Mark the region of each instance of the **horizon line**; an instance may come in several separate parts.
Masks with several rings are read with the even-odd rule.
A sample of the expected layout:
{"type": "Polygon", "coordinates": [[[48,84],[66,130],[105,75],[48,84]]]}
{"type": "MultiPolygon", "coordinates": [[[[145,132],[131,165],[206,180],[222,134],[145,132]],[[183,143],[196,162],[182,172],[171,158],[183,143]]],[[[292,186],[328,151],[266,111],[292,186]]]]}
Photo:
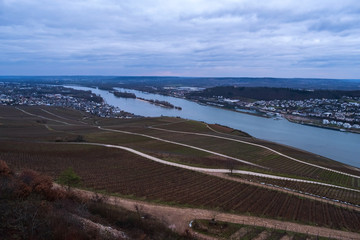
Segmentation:
{"type": "Polygon", "coordinates": [[[301,79],[327,80],[354,80],[359,81],[360,79],[350,78],[329,78],[305,77],[271,77],[265,76],[261,77],[233,76],[229,77],[229,76],[225,77],[206,76],[176,76],[168,75],[170,76],[156,75],[0,75],[0,78],[9,77],[125,77],[133,78],[137,77],[141,77],[146,78],[144,77],[155,78],[197,78],[195,79],[204,78],[225,79],[290,79],[294,80],[301,79]]]}

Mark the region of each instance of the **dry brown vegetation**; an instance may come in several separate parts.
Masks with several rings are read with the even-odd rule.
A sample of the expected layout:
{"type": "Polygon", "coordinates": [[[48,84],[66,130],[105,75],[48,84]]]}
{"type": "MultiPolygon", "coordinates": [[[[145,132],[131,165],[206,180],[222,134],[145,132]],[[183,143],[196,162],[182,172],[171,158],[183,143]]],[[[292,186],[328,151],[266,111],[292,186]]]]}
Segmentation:
{"type": "Polygon", "coordinates": [[[79,197],[71,192],[63,190],[59,188],[53,188],[52,181],[50,177],[31,170],[24,170],[17,175],[13,173],[4,161],[0,160],[0,233],[1,239],[31,239],[35,240],[39,239],[72,239],[76,240],[95,239],[185,239],[192,239],[191,237],[181,236],[173,232],[161,223],[150,216],[146,216],[146,218],[136,213],[117,207],[110,206],[102,202],[102,198],[84,199],[79,197]]]}

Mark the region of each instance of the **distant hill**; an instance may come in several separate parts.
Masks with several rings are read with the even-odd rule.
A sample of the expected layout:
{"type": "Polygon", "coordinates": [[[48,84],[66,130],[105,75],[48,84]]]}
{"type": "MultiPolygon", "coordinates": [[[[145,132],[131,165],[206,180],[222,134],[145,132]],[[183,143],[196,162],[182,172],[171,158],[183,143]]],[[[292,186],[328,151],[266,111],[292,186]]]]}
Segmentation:
{"type": "Polygon", "coordinates": [[[210,88],[210,87],[223,86],[253,87],[270,87],[281,88],[306,89],[320,89],[343,90],[360,90],[360,79],[356,80],[342,79],[329,79],[295,78],[249,78],[245,77],[235,78],[217,78],[211,77],[197,78],[175,77],[117,77],[110,81],[113,81],[119,83],[124,87],[141,86],[153,86],[157,87],[170,86],[190,86],[210,88]]]}
{"type": "Polygon", "coordinates": [[[360,90],[360,79],[327,79],[305,78],[272,78],[268,77],[262,78],[236,77],[171,77],[149,76],[0,76],[0,82],[12,81],[15,82],[29,82],[51,84],[76,84],[90,86],[117,87],[127,87],[152,86],[156,87],[173,86],[192,86],[210,88],[210,87],[223,86],[254,87],[271,87],[282,88],[307,89],[321,89],[344,90],[360,90]]]}
{"type": "Polygon", "coordinates": [[[339,99],[344,96],[355,97],[360,97],[360,90],[354,91],[328,90],[302,90],[286,88],[279,88],[257,87],[244,87],[225,86],[221,87],[208,88],[203,91],[191,93],[187,96],[191,98],[196,97],[203,97],[222,96],[228,98],[242,99],[267,100],[265,101],[278,99],[279,100],[303,100],[307,99],[316,98],[339,99]]]}

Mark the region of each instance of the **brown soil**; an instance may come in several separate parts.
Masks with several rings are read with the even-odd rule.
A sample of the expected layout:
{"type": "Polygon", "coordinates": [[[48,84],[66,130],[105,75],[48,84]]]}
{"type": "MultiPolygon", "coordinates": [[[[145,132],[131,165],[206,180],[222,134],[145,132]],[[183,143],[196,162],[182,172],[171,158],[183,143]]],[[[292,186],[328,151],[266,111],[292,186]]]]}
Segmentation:
{"type": "MultiPolygon", "coordinates": [[[[105,198],[104,202],[114,205],[120,206],[132,211],[136,211],[136,206],[139,210],[140,214],[148,214],[157,218],[167,225],[167,226],[180,233],[189,232],[189,224],[192,219],[213,219],[214,217],[219,221],[229,222],[263,227],[276,229],[312,235],[340,239],[360,239],[360,234],[358,233],[335,230],[326,228],[281,221],[277,220],[256,217],[224,213],[215,211],[202,209],[184,208],[160,205],[117,197],[110,196],[105,198]]],[[[89,198],[93,197],[95,195],[93,192],[76,189],[74,192],[84,197],[89,198]]]]}
{"type": "Polygon", "coordinates": [[[60,148],[55,145],[49,145],[43,149],[42,145],[30,144],[18,144],[6,142],[0,145],[0,150],[4,148],[4,152],[0,152],[0,156],[16,169],[29,168],[46,173],[54,177],[64,170],[65,166],[72,166],[82,179],[84,187],[131,196],[149,201],[158,201],[201,208],[214,209],[242,214],[250,213],[254,215],[282,219],[286,221],[296,221],[305,223],[313,222],[323,226],[338,229],[347,229],[355,232],[359,230],[360,212],[344,208],[340,208],[325,202],[315,201],[278,191],[245,183],[230,181],[195,172],[173,167],[142,159],[127,152],[109,149],[102,149],[86,146],[68,146],[60,148]]]}
{"type": "Polygon", "coordinates": [[[317,197],[304,194],[298,193],[294,191],[288,190],[281,188],[271,186],[258,183],[235,177],[232,177],[226,174],[220,173],[206,173],[206,174],[233,181],[243,183],[260,187],[274,190],[291,194],[297,196],[303,197],[314,200],[322,202],[327,203],[341,207],[358,211],[360,211],[360,208],[356,206],[350,205],[325,199],[317,197]]]}

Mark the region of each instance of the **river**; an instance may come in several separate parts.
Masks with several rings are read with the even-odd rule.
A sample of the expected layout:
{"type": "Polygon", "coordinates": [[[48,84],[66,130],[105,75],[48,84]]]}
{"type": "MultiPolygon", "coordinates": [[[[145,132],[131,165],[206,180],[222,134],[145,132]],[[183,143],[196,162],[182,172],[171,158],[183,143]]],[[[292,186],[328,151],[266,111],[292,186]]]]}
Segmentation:
{"type": "Polygon", "coordinates": [[[216,123],[234,128],[248,133],[255,137],[291,146],[333,159],[353,166],[360,167],[360,134],[349,133],[292,123],[284,119],[279,120],[275,120],[271,118],[264,118],[242,113],[226,110],[214,107],[201,105],[197,103],[183,99],[160,95],[147,93],[129,89],[115,88],[119,91],[124,91],[134,93],[137,97],[167,101],[176,106],[182,107],[182,110],[170,109],[160,107],[138,99],[118,98],[107,91],[92,88],[75,86],[65,86],[80,90],[89,90],[96,94],[100,95],[107,103],[118,107],[122,110],[139,115],[151,117],[164,116],[169,116],[178,117],[211,123],[216,123]]]}

